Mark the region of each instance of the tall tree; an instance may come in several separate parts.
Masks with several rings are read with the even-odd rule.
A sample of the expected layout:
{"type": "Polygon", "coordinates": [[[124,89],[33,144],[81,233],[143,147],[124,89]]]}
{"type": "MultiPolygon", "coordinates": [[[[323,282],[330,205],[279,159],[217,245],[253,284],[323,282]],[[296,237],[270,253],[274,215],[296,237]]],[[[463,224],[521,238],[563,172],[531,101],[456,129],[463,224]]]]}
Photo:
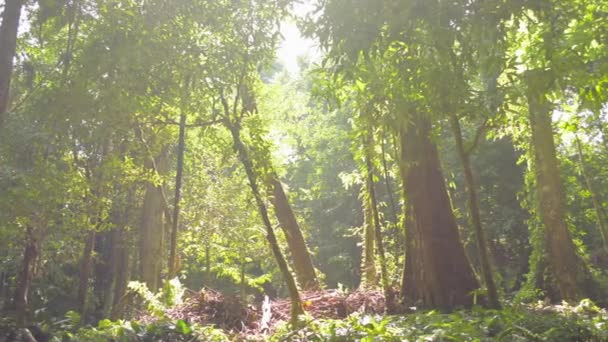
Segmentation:
{"type": "Polygon", "coordinates": [[[24,0],[6,0],[2,15],[2,21],[0,25],[0,128],[3,127],[9,102],[9,94],[14,60],[16,49],[16,45],[19,26],[24,0]]]}
{"type": "MultiPolygon", "coordinates": [[[[482,225],[477,190],[470,158],[470,148],[467,152],[464,145],[459,119],[455,114],[451,114],[450,118],[453,134],[455,139],[457,152],[462,165],[465,182],[465,186],[467,193],[467,202],[469,211],[470,219],[475,231],[475,235],[478,247],[482,276],[487,289],[488,301],[489,306],[496,309],[500,308],[497,290],[494,279],[487,242],[487,235],[482,225]]],[[[476,137],[480,136],[484,129],[485,123],[479,129],[476,137]]]]}
{"type": "Polygon", "coordinates": [[[373,155],[374,142],[373,137],[373,129],[369,128],[364,145],[365,157],[366,184],[367,204],[370,209],[371,217],[373,224],[374,238],[379,259],[381,278],[381,284],[384,292],[387,309],[390,312],[394,310],[393,296],[387,268],[387,263],[383,240],[382,227],[379,211],[374,178],[375,177],[373,155]]]}
{"type": "MultiPolygon", "coordinates": [[[[374,288],[377,284],[376,273],[375,250],[374,241],[375,243],[374,225],[374,221],[370,203],[369,202],[367,192],[362,192],[363,222],[363,230],[362,235],[363,239],[362,244],[361,271],[361,286],[364,288],[374,288]]],[[[366,181],[366,188],[367,186],[367,179],[366,181]]]]}
{"type": "Polygon", "coordinates": [[[25,240],[25,249],[17,286],[15,290],[14,301],[16,312],[17,324],[24,326],[27,319],[27,313],[28,297],[34,273],[34,265],[39,254],[39,249],[40,247],[32,227],[28,225],[25,240]]]}
{"type": "Polygon", "coordinates": [[[566,206],[564,200],[563,184],[560,173],[554,140],[551,116],[552,106],[547,96],[553,80],[551,73],[541,70],[529,70],[525,76],[527,88],[526,94],[528,103],[529,120],[531,131],[531,142],[534,152],[535,170],[541,217],[545,231],[545,235],[551,268],[555,275],[561,298],[567,300],[574,300],[581,297],[588,289],[584,289],[581,284],[588,281],[590,276],[586,267],[578,255],[569,230],[566,219],[566,206]]]}
{"type": "Polygon", "coordinates": [[[440,165],[436,147],[431,139],[431,125],[423,115],[419,114],[414,117],[413,124],[405,127],[401,133],[401,147],[402,161],[407,163],[406,172],[402,177],[409,204],[411,206],[412,226],[408,227],[407,239],[410,241],[406,250],[406,260],[410,260],[409,267],[405,269],[404,296],[407,303],[413,304],[420,303],[422,306],[447,309],[459,306],[472,306],[474,298],[472,294],[479,286],[464,251],[450,203],[440,165]]]}
{"type": "Polygon", "coordinates": [[[180,113],[179,132],[177,151],[177,161],[175,181],[174,207],[173,209],[171,237],[170,245],[169,268],[169,278],[173,278],[177,271],[177,242],[179,226],[180,205],[183,174],[183,169],[185,146],[186,114],[182,108],[182,113],[180,113]]]}
{"type": "Polygon", "coordinates": [[[291,206],[287,195],[284,190],[283,186],[275,172],[272,172],[268,177],[268,181],[271,192],[270,200],[273,205],[276,217],[285,235],[293,260],[293,264],[297,279],[302,288],[308,290],[318,289],[319,285],[317,279],[316,274],[306,242],[291,206]]]}
{"type": "Polygon", "coordinates": [[[246,147],[241,140],[239,123],[231,122],[229,118],[233,116],[237,113],[231,113],[229,104],[222,93],[222,101],[224,112],[224,120],[231,133],[233,139],[234,149],[245,169],[249,183],[251,189],[266,230],[266,238],[270,245],[271,249],[279,268],[288,288],[291,304],[291,318],[293,324],[297,323],[298,316],[304,313],[298,289],[295,280],[292,275],[278,243],[263,198],[259,190],[258,182],[258,178],[246,147]]]}
{"type": "MultiPolygon", "coordinates": [[[[163,201],[163,192],[161,180],[158,179],[154,181],[149,181],[146,187],[142,211],[142,216],[140,230],[140,244],[139,257],[141,278],[146,284],[150,290],[155,291],[159,288],[162,265],[164,226],[163,214],[166,215],[165,204],[163,201]]],[[[157,177],[163,176],[169,171],[168,154],[168,148],[164,146],[157,157],[147,163],[147,170],[154,170],[153,174],[157,177]]]]}

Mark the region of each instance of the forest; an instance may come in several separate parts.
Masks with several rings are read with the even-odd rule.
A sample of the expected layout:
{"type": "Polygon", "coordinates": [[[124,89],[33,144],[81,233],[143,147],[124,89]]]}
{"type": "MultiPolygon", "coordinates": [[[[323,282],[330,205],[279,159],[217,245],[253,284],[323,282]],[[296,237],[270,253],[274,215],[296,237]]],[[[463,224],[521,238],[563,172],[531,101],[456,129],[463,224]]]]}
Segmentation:
{"type": "Polygon", "coordinates": [[[553,341],[608,341],[608,0],[1,0],[0,21],[0,341],[553,341]]]}

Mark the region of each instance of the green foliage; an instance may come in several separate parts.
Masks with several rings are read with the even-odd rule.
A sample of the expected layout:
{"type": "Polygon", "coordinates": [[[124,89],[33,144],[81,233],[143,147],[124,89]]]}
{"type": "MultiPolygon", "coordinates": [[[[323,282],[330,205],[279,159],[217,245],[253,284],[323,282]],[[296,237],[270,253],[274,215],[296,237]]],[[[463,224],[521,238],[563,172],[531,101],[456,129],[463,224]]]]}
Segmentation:
{"type": "Polygon", "coordinates": [[[63,325],[62,330],[57,331],[52,341],[56,342],[81,341],[101,342],[114,341],[128,342],[135,341],[202,341],[219,342],[230,341],[229,337],[220,330],[209,327],[205,327],[198,325],[191,325],[181,320],[174,322],[163,320],[148,324],[142,324],[135,321],[111,321],[106,319],[100,321],[96,327],[87,327],[75,329],[71,329],[63,325]]]}
{"type": "Polygon", "coordinates": [[[583,300],[578,306],[532,307],[509,306],[501,310],[489,310],[476,308],[471,311],[459,311],[451,313],[441,313],[434,311],[409,313],[402,316],[373,316],[354,314],[344,320],[318,320],[310,322],[305,328],[294,332],[280,331],[273,335],[271,341],[445,341],[594,341],[604,341],[608,336],[608,313],[600,310],[588,300],[583,300]]]}
{"type": "Polygon", "coordinates": [[[165,317],[165,311],[170,308],[183,303],[182,302],[185,289],[177,277],[173,279],[164,281],[162,288],[155,294],[149,290],[145,283],[134,281],[129,282],[128,286],[129,290],[139,296],[143,301],[149,313],[155,316],[163,318],[165,317]]]}
{"type": "MultiPolygon", "coordinates": [[[[608,289],[607,255],[597,223],[598,211],[608,211],[608,85],[606,0],[481,1],[318,0],[318,11],[300,22],[306,34],[319,39],[325,57],[320,66],[305,61],[305,73],[294,78],[277,66],[275,55],[280,39],[280,27],[294,3],[290,0],[157,0],[143,1],[44,0],[26,2],[12,82],[10,112],[0,135],[0,316],[6,316],[22,271],[24,248],[29,241],[36,244],[28,318],[48,324],[65,315],[62,325],[68,340],[186,339],[197,334],[221,340],[223,335],[213,329],[166,321],[149,325],[106,319],[120,298],[112,298],[119,287],[117,264],[125,263],[120,275],[138,280],[138,244],[145,184],[164,188],[166,211],[172,212],[178,117],[186,115],[186,146],[178,244],[181,265],[179,278],[167,280],[159,293],[151,293],[143,283],[131,282],[128,289],[138,294],[149,314],[163,319],[166,308],[181,304],[185,288],[213,287],[229,293],[285,295],[285,288],[267,245],[260,219],[225,123],[227,116],[241,125],[241,133],[261,176],[275,170],[286,186],[314,260],[329,287],[357,287],[361,250],[357,234],[363,220],[360,196],[365,168],[362,138],[371,135],[377,193],[391,281],[397,283],[403,271],[405,203],[398,144],[400,128],[418,112],[429,118],[441,155],[465,247],[474,266],[478,264],[476,247],[465,217],[463,177],[445,123],[451,113],[461,119],[465,140],[473,143],[480,123],[488,124],[471,156],[479,189],[480,206],[503,294],[518,303],[532,303],[552,295],[538,202],[524,75],[535,68],[549,71],[553,80],[546,95],[554,107],[553,122],[570,230],[579,251],[608,289]],[[92,312],[80,316],[74,292],[79,279],[85,235],[97,232],[88,292],[92,312]],[[171,166],[165,176],[150,167],[151,159],[166,148],[171,166]],[[592,188],[583,181],[574,138],[580,139],[592,188]],[[229,114],[222,115],[221,96],[230,102],[229,114]],[[591,189],[599,195],[599,208],[594,207],[591,189]],[[96,327],[81,327],[88,322],[100,322],[96,327]]],[[[309,333],[312,339],[392,338],[401,334],[412,339],[480,339],[511,335],[524,339],[555,339],[560,334],[597,334],[587,319],[573,309],[535,319],[531,311],[509,308],[503,312],[429,313],[387,318],[354,316],[346,321],[314,321],[297,335],[309,333]]],[[[167,241],[163,242],[161,277],[165,274],[167,241]]],[[[283,235],[278,236],[282,248],[288,253],[283,235]]],[[[605,324],[603,313],[594,324],[605,324]]]]}

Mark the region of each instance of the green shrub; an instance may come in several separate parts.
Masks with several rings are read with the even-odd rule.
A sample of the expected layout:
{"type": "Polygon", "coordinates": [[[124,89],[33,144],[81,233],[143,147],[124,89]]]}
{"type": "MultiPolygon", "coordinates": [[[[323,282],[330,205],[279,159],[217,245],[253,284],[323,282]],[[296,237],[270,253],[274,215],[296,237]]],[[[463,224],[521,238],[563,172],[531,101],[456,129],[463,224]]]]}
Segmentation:
{"type": "Polygon", "coordinates": [[[491,310],[476,308],[472,310],[443,313],[435,311],[420,312],[398,316],[375,316],[355,314],[344,320],[312,320],[302,329],[291,332],[285,329],[279,330],[272,336],[271,341],[360,341],[364,342],[377,341],[554,341],[558,342],[579,341],[608,341],[608,313],[598,308],[588,299],[575,306],[564,305],[545,307],[539,305],[532,307],[508,306],[501,310],[491,310]]]}

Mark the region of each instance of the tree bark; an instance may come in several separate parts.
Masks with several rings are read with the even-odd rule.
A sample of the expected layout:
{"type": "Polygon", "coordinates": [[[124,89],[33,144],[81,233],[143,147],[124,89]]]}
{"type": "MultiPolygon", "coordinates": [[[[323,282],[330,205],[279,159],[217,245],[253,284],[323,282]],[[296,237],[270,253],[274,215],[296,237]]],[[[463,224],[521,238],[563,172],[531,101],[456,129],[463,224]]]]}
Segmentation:
{"type": "Polygon", "coordinates": [[[450,114],[450,118],[452,129],[455,139],[458,155],[462,165],[466,189],[468,197],[467,199],[470,217],[475,233],[480,260],[482,276],[487,289],[488,304],[489,308],[500,309],[500,304],[496,287],[494,280],[487,243],[487,238],[484,230],[481,221],[477,191],[470,159],[469,154],[465,149],[459,120],[455,114],[450,114]]]}
{"type": "Polygon", "coordinates": [[[95,231],[89,231],[86,238],[81,262],[79,275],[78,302],[78,308],[82,318],[86,319],[88,302],[87,297],[89,285],[89,280],[93,265],[93,261],[92,257],[95,246],[96,235],[95,231]]]}
{"type": "Polygon", "coordinates": [[[27,314],[28,296],[34,274],[33,269],[39,253],[39,245],[36,239],[34,229],[28,226],[26,232],[25,243],[25,247],[21,271],[15,292],[14,302],[16,311],[17,325],[20,326],[26,326],[27,314]]]}
{"type": "Polygon", "coordinates": [[[16,44],[20,18],[24,0],[6,0],[2,17],[2,22],[0,25],[0,129],[4,124],[5,118],[8,108],[10,86],[13,68],[14,59],[16,51],[16,44]]]}
{"type": "MultiPolygon", "coordinates": [[[[295,324],[299,315],[304,313],[298,289],[295,281],[289,269],[286,261],[280,248],[273,229],[267,210],[266,206],[259,191],[256,174],[248,152],[240,137],[240,128],[237,123],[230,123],[226,117],[226,123],[233,137],[233,147],[245,169],[248,178],[249,184],[256,202],[266,230],[266,237],[271,247],[271,249],[288,288],[291,304],[291,315],[292,323],[295,324]]],[[[229,114],[228,104],[222,98],[226,114],[229,114]]]]}
{"type": "Polygon", "coordinates": [[[435,144],[431,140],[431,127],[429,122],[423,115],[415,115],[408,126],[403,127],[401,134],[401,145],[402,161],[407,161],[406,171],[402,175],[409,206],[411,204],[412,223],[407,235],[406,265],[403,297],[406,304],[430,308],[448,310],[458,307],[469,307],[475,302],[471,292],[479,288],[459,237],[458,228],[450,204],[435,144]]]}
{"type": "Polygon", "coordinates": [[[112,311],[114,300],[114,289],[116,285],[116,279],[118,278],[119,250],[118,244],[119,244],[121,237],[121,231],[122,227],[117,227],[108,233],[108,245],[105,249],[109,254],[104,256],[104,260],[108,261],[104,268],[106,281],[100,282],[105,286],[101,290],[103,299],[102,308],[103,317],[110,317],[112,311]]]}
{"type": "Polygon", "coordinates": [[[294,270],[298,281],[301,287],[306,290],[311,290],[318,289],[319,287],[311,257],[301,230],[282,185],[277,174],[273,172],[269,177],[268,182],[272,191],[272,196],[269,198],[275,209],[275,214],[284,233],[293,259],[294,270]]]}
{"type": "Polygon", "coordinates": [[[185,148],[185,136],[186,116],[183,110],[180,116],[179,132],[177,158],[177,167],[175,181],[174,209],[173,214],[171,236],[170,247],[169,270],[169,279],[173,278],[178,270],[176,269],[177,263],[177,243],[179,224],[179,217],[183,171],[183,164],[185,148]]]}
{"type": "MultiPolygon", "coordinates": [[[[153,293],[159,288],[160,276],[162,268],[162,253],[164,230],[163,214],[165,211],[165,204],[163,200],[162,186],[149,183],[146,186],[146,191],[144,198],[140,231],[140,274],[142,280],[153,293]]],[[[168,161],[168,149],[165,147],[154,161],[156,171],[159,175],[163,175],[167,173],[169,168],[168,161]]],[[[146,167],[152,168],[151,164],[146,167]]]]}
{"type": "Polygon", "coordinates": [[[115,278],[112,298],[113,300],[111,314],[110,316],[112,320],[122,319],[124,307],[119,304],[124,301],[127,291],[127,287],[130,277],[130,265],[128,245],[124,228],[118,228],[117,237],[117,243],[116,249],[117,257],[116,274],[115,278]]]}
{"type": "Polygon", "coordinates": [[[531,145],[534,151],[535,161],[536,188],[538,193],[541,217],[545,232],[549,257],[549,264],[556,280],[560,295],[562,300],[573,301],[585,295],[579,285],[590,279],[589,271],[577,254],[576,249],[568,228],[565,215],[566,209],[562,183],[553,135],[551,115],[552,111],[551,105],[546,96],[552,82],[549,72],[542,70],[531,70],[525,76],[526,83],[529,118],[531,130],[531,145]]]}
{"type": "MultiPolygon", "coordinates": [[[[129,268],[130,264],[129,259],[129,251],[124,241],[120,241],[118,246],[117,257],[118,261],[114,283],[114,293],[112,296],[112,310],[110,316],[111,320],[116,320],[122,318],[123,316],[124,307],[119,304],[124,301],[130,276],[129,268]]],[[[120,233],[121,240],[125,238],[123,229],[120,233]]]]}
{"type": "Polygon", "coordinates": [[[364,216],[363,229],[363,242],[361,270],[362,276],[361,283],[361,287],[367,289],[375,287],[377,283],[376,274],[374,243],[375,238],[374,229],[373,215],[371,211],[371,207],[368,202],[367,194],[363,193],[362,203],[364,216]]]}

